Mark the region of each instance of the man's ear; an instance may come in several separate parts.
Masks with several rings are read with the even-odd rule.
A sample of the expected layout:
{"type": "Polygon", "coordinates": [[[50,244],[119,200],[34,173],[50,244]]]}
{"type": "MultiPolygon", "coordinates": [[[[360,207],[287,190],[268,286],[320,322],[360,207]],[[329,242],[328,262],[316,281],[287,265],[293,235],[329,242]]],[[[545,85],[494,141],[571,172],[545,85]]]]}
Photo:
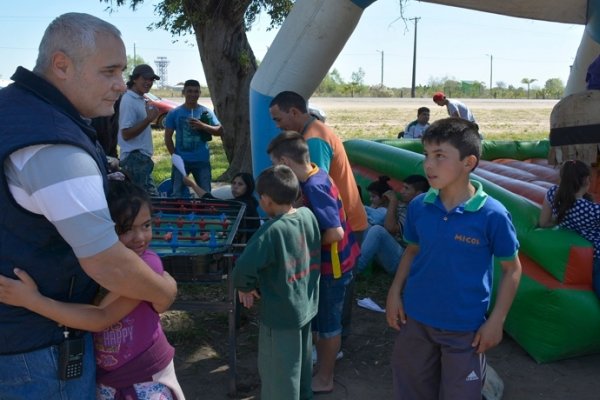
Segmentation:
{"type": "Polygon", "coordinates": [[[303,114],[304,113],[301,113],[299,109],[293,106],[289,108],[289,113],[294,117],[296,117],[303,114]]]}
{"type": "Polygon", "coordinates": [[[52,72],[57,78],[62,79],[66,79],[70,71],[73,67],[72,61],[66,54],[61,51],[56,51],[52,56],[51,61],[51,65],[50,67],[52,72]]]}

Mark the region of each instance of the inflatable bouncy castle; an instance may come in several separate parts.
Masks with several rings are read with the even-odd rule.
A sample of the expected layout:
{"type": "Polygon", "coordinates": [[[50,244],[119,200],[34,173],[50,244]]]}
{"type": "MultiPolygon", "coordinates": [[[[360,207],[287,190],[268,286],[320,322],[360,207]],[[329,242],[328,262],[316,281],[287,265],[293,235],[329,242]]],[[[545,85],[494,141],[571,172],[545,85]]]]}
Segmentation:
{"type": "MultiPolygon", "coordinates": [[[[600,0],[422,0],[429,2],[524,18],[585,25],[586,29],[572,66],[565,94],[588,105],[588,95],[599,101],[590,106],[583,122],[572,111],[580,111],[579,103],[559,103],[552,117],[550,140],[541,142],[484,142],[484,160],[474,173],[474,179],[481,180],[485,191],[502,202],[511,212],[521,246],[520,255],[524,270],[520,287],[505,326],[507,332],[538,362],[546,362],[600,351],[600,304],[591,290],[592,245],[571,231],[552,229],[540,229],[536,227],[542,199],[548,187],[558,181],[558,170],[552,166],[570,158],[580,158],[591,164],[596,161],[600,142],[600,123],[587,118],[590,114],[596,116],[600,101],[600,92],[580,94],[586,90],[586,75],[588,67],[600,53],[600,0]]],[[[250,110],[253,168],[256,175],[270,164],[266,152],[267,144],[279,132],[269,116],[268,107],[273,97],[283,90],[293,90],[308,99],[323,79],[357,24],[364,9],[377,0],[297,0],[253,78],[250,90],[250,110]]],[[[382,143],[355,140],[344,143],[359,182],[384,174],[396,179],[396,190],[403,176],[423,172],[420,142],[398,140],[382,143]]]]}
{"type": "MultiPolygon", "coordinates": [[[[524,142],[516,141],[484,141],[482,160],[472,175],[473,179],[480,181],[486,192],[503,203],[511,213],[520,243],[520,258],[523,268],[521,283],[512,307],[505,324],[505,329],[537,362],[546,362],[593,353],[600,352],[600,303],[591,289],[593,248],[592,244],[573,232],[561,229],[537,229],[541,203],[548,188],[558,182],[558,169],[548,164],[546,158],[550,148],[549,141],[524,142]]],[[[348,140],[344,144],[359,186],[363,187],[383,174],[392,178],[391,186],[398,191],[404,177],[414,174],[423,174],[422,144],[416,140],[393,140],[379,142],[360,140],[348,140]]],[[[500,274],[500,265],[496,264],[496,273],[500,274]]]]}

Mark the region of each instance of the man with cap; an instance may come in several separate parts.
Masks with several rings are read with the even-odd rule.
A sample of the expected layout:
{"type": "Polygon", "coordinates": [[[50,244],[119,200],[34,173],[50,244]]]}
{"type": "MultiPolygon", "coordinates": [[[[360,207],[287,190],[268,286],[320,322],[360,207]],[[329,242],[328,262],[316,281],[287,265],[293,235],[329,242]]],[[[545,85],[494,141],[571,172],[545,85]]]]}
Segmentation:
{"type": "Polygon", "coordinates": [[[152,176],[154,164],[152,160],[153,149],[152,134],[150,124],[157,118],[159,111],[145,101],[144,94],[149,92],[155,80],[160,79],[149,65],[141,64],[135,67],[127,83],[128,90],[122,97],[119,110],[119,125],[118,142],[120,149],[120,164],[122,169],[134,183],[143,188],[152,196],[158,195],[152,176]]]}
{"type": "Polygon", "coordinates": [[[448,99],[443,92],[436,92],[433,97],[433,101],[439,106],[446,106],[447,110],[449,116],[454,117],[458,117],[476,123],[475,119],[472,113],[466,105],[460,101],[448,99]]]}

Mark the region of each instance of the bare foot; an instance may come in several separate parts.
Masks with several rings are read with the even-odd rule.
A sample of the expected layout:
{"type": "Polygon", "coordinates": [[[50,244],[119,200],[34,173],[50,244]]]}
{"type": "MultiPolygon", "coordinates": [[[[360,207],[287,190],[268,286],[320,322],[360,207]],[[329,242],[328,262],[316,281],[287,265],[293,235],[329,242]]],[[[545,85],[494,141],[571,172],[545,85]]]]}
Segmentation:
{"type": "Polygon", "coordinates": [[[324,380],[318,374],[312,377],[312,389],[314,393],[329,393],[333,391],[334,385],[333,380],[328,381],[324,380]]]}

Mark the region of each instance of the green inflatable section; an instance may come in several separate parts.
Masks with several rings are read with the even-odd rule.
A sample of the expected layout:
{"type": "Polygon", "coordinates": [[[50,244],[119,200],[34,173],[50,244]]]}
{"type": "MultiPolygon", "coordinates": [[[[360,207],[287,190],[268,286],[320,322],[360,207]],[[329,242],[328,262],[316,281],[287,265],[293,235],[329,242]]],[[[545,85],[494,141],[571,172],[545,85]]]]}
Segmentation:
{"type": "MultiPolygon", "coordinates": [[[[537,229],[540,207],[529,200],[476,175],[476,170],[472,178],[481,182],[486,192],[504,204],[511,214],[520,243],[520,253],[527,256],[527,261],[522,258],[524,271],[520,287],[506,322],[505,329],[537,362],[548,362],[581,355],[600,352],[600,302],[591,290],[592,244],[572,231],[557,229],[537,229]],[[583,277],[569,272],[581,267],[591,272],[583,277]]],[[[400,180],[411,174],[423,174],[423,147],[419,140],[392,140],[370,141],[357,139],[344,142],[345,149],[352,164],[355,169],[356,182],[364,188],[372,181],[372,177],[361,174],[362,168],[400,180]]],[[[520,160],[546,157],[549,147],[548,141],[484,141],[482,159],[489,160],[508,158],[520,160]]],[[[501,274],[500,264],[495,264],[495,275],[501,274]]]]}

